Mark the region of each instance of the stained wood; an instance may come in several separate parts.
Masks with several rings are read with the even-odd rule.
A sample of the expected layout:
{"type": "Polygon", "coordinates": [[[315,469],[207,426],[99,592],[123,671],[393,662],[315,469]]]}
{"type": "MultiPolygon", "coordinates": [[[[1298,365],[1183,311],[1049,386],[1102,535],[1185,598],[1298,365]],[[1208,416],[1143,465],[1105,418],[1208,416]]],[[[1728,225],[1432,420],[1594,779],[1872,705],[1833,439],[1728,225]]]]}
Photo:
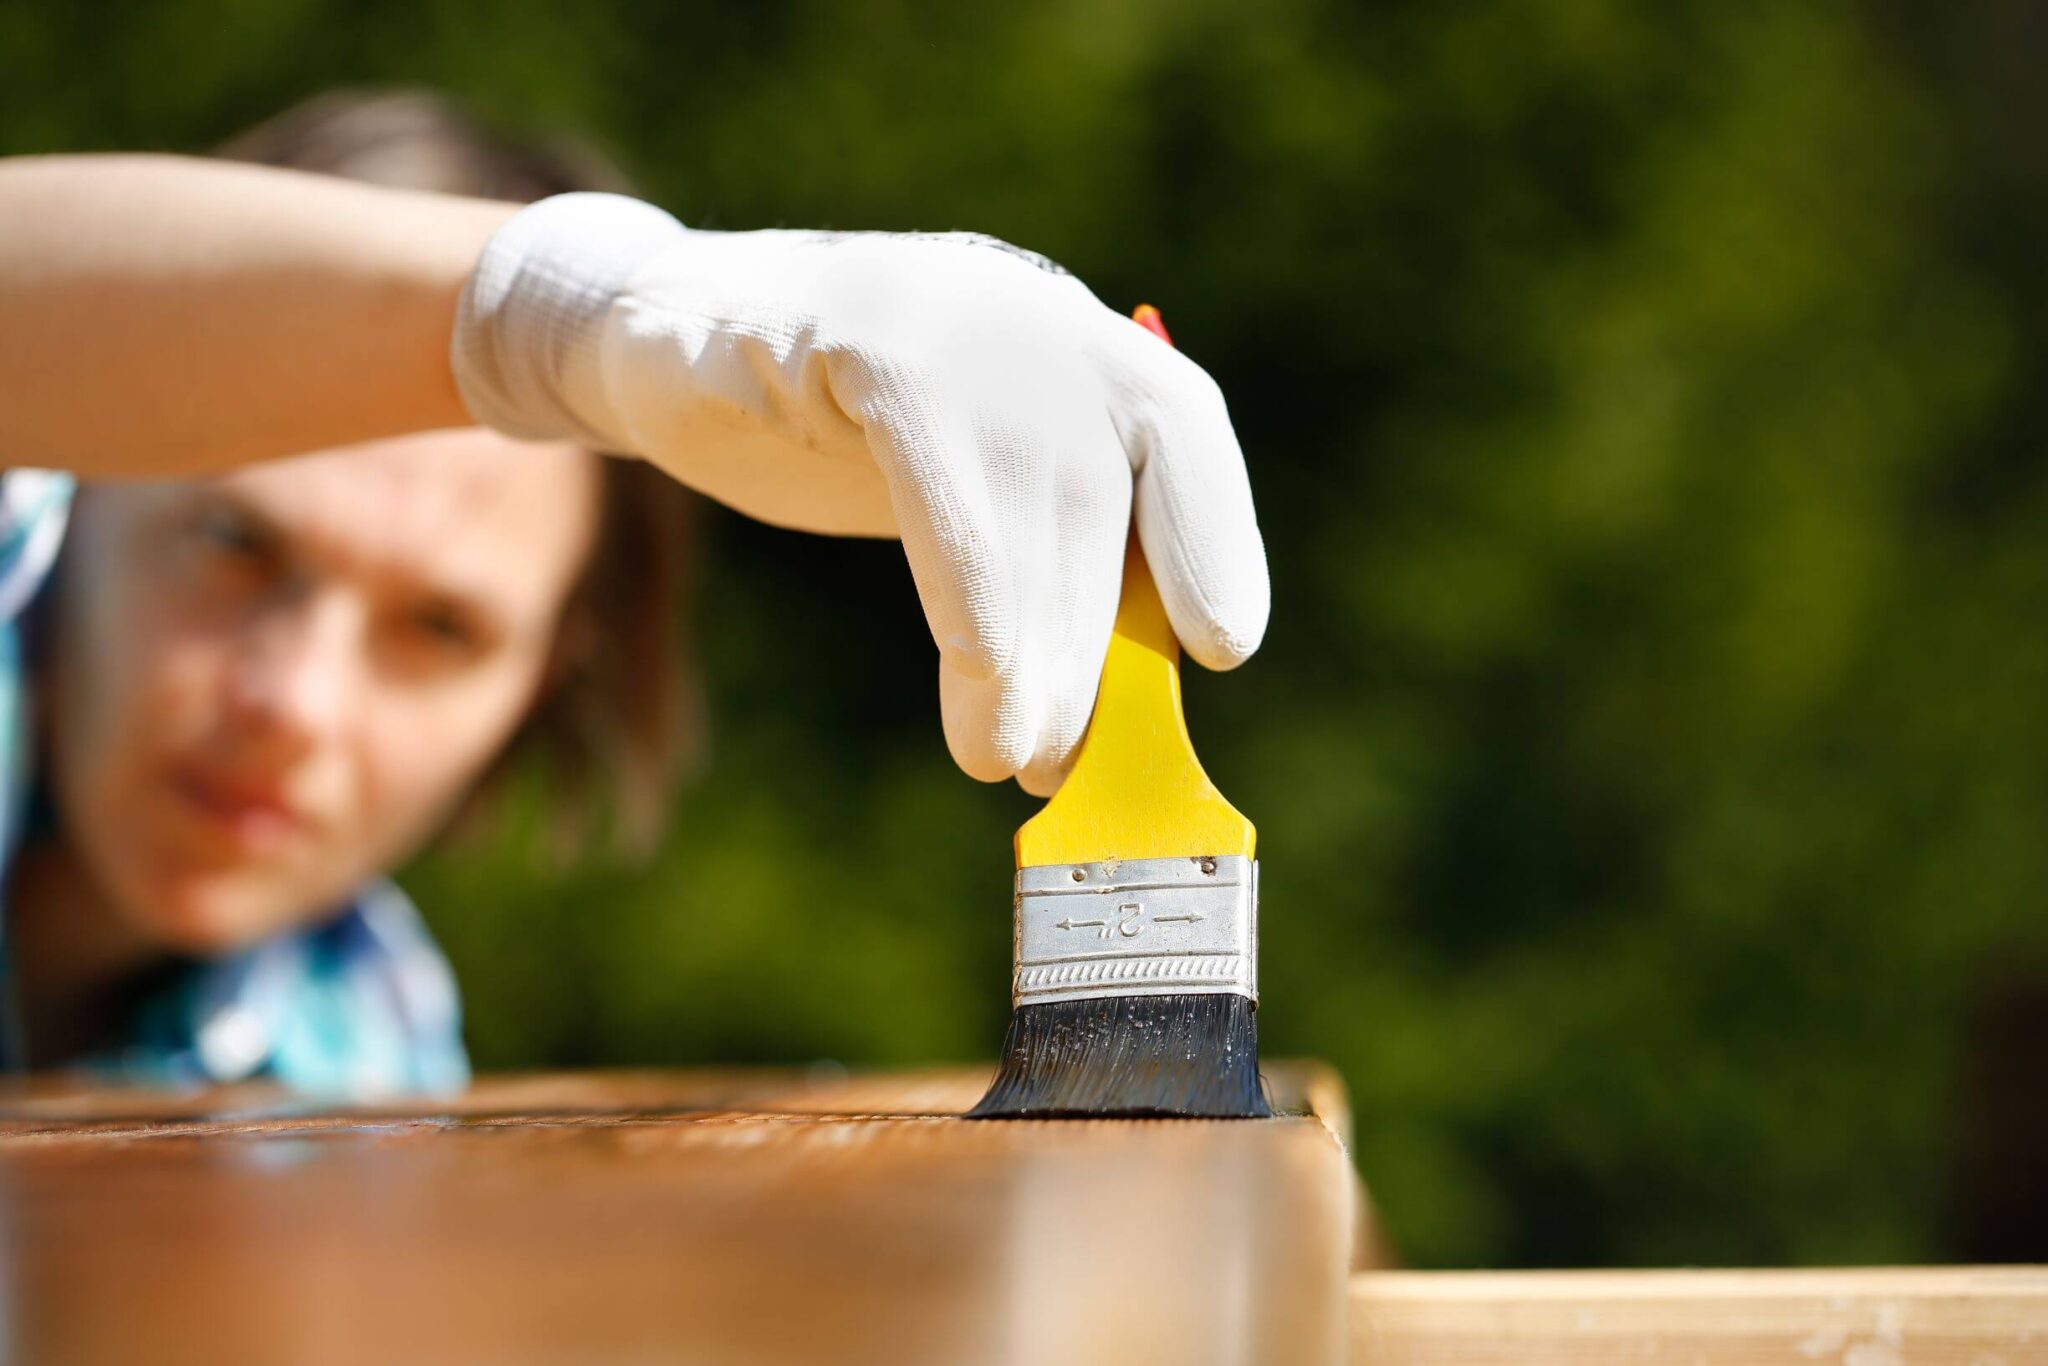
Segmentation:
{"type": "Polygon", "coordinates": [[[1374,1272],[1354,1277],[1351,1298],[1351,1361],[1379,1366],[1591,1366],[1685,1363],[1689,1366],[2027,1366],[2048,1363],[2048,1267],[1788,1270],[1443,1273],[1374,1272]]]}
{"type": "Polygon", "coordinates": [[[1283,1065],[1270,1070],[1285,1118],[1234,1122],[962,1122],[986,1080],[984,1071],[851,1078],[789,1073],[648,1073],[491,1079],[455,1103],[316,1111],[251,1088],[174,1099],[40,1083],[0,1095],[0,1251],[7,1272],[6,1359],[28,1362],[734,1362],[1338,1362],[1344,1353],[1344,1279],[1356,1212],[1340,1098],[1327,1072],[1283,1065]]]}

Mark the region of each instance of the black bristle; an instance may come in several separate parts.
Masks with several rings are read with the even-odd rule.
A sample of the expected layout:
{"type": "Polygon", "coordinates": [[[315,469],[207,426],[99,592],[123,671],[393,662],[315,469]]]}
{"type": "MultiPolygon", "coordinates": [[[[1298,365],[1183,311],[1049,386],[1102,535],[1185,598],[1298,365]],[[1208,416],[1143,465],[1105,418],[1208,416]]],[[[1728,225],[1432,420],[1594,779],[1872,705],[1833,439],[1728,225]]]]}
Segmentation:
{"type": "Polygon", "coordinates": [[[1090,1117],[1268,1118],[1272,1112],[1260,1085],[1254,1002],[1234,993],[1110,997],[1026,1004],[1013,1011],[999,1068],[990,1089],[966,1117],[976,1119],[1090,1117]]]}

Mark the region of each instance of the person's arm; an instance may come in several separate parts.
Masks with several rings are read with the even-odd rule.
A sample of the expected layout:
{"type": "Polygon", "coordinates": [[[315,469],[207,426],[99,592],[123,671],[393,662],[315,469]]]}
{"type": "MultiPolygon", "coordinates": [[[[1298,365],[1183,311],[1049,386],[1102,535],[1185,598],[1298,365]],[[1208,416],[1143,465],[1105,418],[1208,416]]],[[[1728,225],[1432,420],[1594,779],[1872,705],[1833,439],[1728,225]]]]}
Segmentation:
{"type": "Polygon", "coordinates": [[[613,195],[570,194],[525,208],[377,188],[288,172],[155,156],[0,160],[0,464],[54,467],[89,476],[183,476],[415,430],[483,423],[516,438],[576,440],[602,451],[640,456],[740,511],[775,524],[833,534],[900,535],[939,651],[941,708],[948,744],[966,772],[1048,793],[1059,784],[1087,725],[1117,603],[1125,543],[1133,521],[1180,642],[1203,665],[1229,669],[1257,649],[1270,611],[1267,572],[1245,464],[1220,391],[1201,369],[1041,257],[977,235],[694,232],[653,206],[613,195]]]}
{"type": "Polygon", "coordinates": [[[46,466],[90,476],[172,476],[216,471],[259,460],[406,432],[472,424],[452,377],[448,352],[458,296],[484,243],[518,206],[393,190],[293,172],[173,157],[115,155],[0,159],[0,465],[46,466]]]}

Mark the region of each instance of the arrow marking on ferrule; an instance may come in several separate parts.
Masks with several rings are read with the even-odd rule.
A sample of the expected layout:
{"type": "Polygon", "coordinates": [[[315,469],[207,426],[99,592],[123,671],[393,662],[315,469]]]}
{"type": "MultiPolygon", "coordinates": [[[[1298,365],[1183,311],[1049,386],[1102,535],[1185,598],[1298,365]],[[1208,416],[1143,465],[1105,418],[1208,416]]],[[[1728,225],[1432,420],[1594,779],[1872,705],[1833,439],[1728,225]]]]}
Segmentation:
{"type": "Polygon", "coordinates": [[[1206,917],[1198,913],[1185,913],[1187,914],[1157,915],[1152,917],[1155,923],[1176,922],[1194,923],[1204,920],[1206,917]]]}
{"type": "Polygon", "coordinates": [[[1060,922],[1055,922],[1057,927],[1065,930],[1080,927],[1104,927],[1107,923],[1101,919],[1085,920],[1075,920],[1071,918],[1063,918],[1060,922]]]}

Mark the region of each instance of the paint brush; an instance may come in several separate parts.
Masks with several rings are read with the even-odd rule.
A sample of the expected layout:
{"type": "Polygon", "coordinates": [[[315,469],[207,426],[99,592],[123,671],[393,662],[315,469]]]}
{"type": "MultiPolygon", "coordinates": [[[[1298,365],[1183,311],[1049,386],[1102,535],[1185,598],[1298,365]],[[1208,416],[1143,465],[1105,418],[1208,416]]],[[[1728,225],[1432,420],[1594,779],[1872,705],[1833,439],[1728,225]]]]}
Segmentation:
{"type": "MultiPolygon", "coordinates": [[[[1257,1118],[1271,1115],[1260,1084],[1255,1024],[1257,879],[1254,826],[1215,789],[1193,751],[1180,703],[1179,646],[1134,534],[1128,549],[1120,604],[1089,729],[1062,788],[1016,834],[1013,1010],[996,1079],[968,1118],[1119,1117],[1257,1118]]],[[[1166,339],[1158,314],[1147,305],[1135,319],[1166,339]]]]}

